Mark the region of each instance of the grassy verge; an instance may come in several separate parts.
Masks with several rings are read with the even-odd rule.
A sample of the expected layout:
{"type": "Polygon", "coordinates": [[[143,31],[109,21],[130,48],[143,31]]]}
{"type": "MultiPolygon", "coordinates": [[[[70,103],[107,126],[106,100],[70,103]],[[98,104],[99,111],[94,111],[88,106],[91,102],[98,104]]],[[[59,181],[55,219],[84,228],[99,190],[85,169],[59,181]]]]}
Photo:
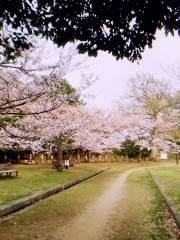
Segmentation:
{"type": "Polygon", "coordinates": [[[180,166],[176,166],[172,167],[164,167],[152,168],[151,171],[152,173],[156,178],[162,187],[166,195],[171,199],[178,210],[180,211],[180,166]]]}
{"type": "MultiPolygon", "coordinates": [[[[118,174],[129,168],[129,166],[116,166],[101,175],[97,177],[84,182],[68,190],[44,200],[25,210],[25,211],[18,214],[11,219],[0,222],[0,239],[11,240],[13,235],[13,240],[35,240],[33,239],[43,240],[56,239],[56,233],[57,229],[62,226],[68,222],[77,215],[84,211],[85,207],[95,201],[100,194],[110,185],[114,178],[116,178],[118,174]]],[[[60,233],[57,237],[58,240],[62,239],[60,233]]]]}
{"type": "Polygon", "coordinates": [[[0,204],[8,203],[12,201],[29,195],[33,193],[38,191],[47,189],[55,185],[59,184],[63,184],[78,177],[87,175],[91,173],[96,172],[104,166],[98,165],[84,165],[71,168],[62,172],[59,172],[47,165],[35,165],[37,166],[18,165],[14,166],[19,170],[19,177],[15,178],[11,178],[1,177],[0,180],[0,204]]]}
{"type": "Polygon", "coordinates": [[[124,198],[117,206],[114,211],[111,218],[107,224],[107,229],[109,225],[109,231],[107,231],[105,239],[112,240],[136,240],[134,239],[143,240],[170,240],[171,238],[166,229],[165,223],[166,221],[166,206],[162,198],[154,184],[149,176],[145,170],[142,169],[135,172],[129,176],[125,191],[124,192],[124,198]]]}

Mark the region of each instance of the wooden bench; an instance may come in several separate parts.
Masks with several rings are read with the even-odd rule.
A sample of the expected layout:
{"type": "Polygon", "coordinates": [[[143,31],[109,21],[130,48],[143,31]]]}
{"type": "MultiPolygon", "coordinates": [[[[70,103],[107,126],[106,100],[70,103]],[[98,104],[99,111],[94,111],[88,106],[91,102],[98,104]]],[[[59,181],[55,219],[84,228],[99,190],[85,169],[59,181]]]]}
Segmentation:
{"type": "Polygon", "coordinates": [[[12,165],[9,163],[5,163],[7,164],[0,164],[0,176],[4,176],[4,175],[8,177],[11,177],[14,172],[16,177],[18,176],[18,170],[16,170],[12,169],[12,165]]]}

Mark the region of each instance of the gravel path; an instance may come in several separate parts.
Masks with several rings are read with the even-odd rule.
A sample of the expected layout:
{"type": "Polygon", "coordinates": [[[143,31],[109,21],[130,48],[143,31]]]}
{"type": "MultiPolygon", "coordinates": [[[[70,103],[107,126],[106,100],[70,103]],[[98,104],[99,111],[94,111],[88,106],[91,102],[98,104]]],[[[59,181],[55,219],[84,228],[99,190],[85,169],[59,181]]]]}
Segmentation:
{"type": "Polygon", "coordinates": [[[124,173],[120,174],[118,178],[116,178],[112,184],[97,200],[97,201],[92,203],[82,214],[78,216],[58,231],[56,233],[57,239],[70,240],[100,240],[104,232],[106,223],[116,204],[118,202],[121,200],[123,194],[122,194],[127,178],[133,170],[129,170],[124,173]]]}

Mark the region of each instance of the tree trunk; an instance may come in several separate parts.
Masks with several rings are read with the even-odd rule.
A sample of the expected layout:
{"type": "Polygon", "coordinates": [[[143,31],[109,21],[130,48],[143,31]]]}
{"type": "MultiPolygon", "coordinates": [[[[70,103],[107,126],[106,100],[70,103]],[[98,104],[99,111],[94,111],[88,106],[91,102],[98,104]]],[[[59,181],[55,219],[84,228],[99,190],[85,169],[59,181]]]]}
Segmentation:
{"type": "Polygon", "coordinates": [[[179,157],[177,153],[176,155],[176,165],[180,164],[179,163],[179,157]]]}
{"type": "Polygon", "coordinates": [[[141,153],[140,151],[138,158],[138,163],[142,162],[141,161],[141,153]]]}
{"type": "Polygon", "coordinates": [[[58,156],[57,157],[57,161],[55,161],[55,166],[58,171],[62,171],[63,169],[63,146],[62,141],[58,140],[57,143],[57,152],[58,156]]]}
{"type": "Polygon", "coordinates": [[[88,162],[92,161],[91,160],[91,152],[89,150],[88,155],[88,162]]]}
{"type": "Polygon", "coordinates": [[[125,156],[125,161],[129,161],[129,158],[127,154],[125,154],[124,158],[125,156]]]}
{"type": "Polygon", "coordinates": [[[150,158],[149,156],[150,160],[151,161],[155,161],[155,154],[153,150],[151,148],[150,158]]]}

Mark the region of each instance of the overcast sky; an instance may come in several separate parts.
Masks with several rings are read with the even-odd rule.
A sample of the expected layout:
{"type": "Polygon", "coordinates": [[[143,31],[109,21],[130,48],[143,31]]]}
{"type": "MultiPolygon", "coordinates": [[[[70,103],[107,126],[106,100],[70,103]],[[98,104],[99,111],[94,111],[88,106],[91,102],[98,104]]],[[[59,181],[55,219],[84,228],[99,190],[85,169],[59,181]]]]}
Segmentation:
{"type": "MultiPolygon", "coordinates": [[[[126,96],[128,89],[128,79],[134,76],[138,73],[152,73],[156,76],[163,78],[167,78],[165,71],[166,67],[175,66],[180,69],[180,42],[178,36],[173,37],[169,34],[167,38],[162,32],[158,32],[156,41],[154,41],[152,49],[147,48],[143,54],[143,59],[138,63],[132,63],[126,60],[117,60],[112,56],[104,52],[100,52],[96,58],[92,57],[86,59],[85,65],[89,67],[83,70],[87,75],[93,73],[98,79],[88,90],[88,92],[96,97],[88,99],[88,105],[94,105],[98,107],[111,107],[121,97],[126,96]]],[[[67,75],[67,79],[76,86],[77,82],[79,82],[81,71],[77,70],[67,75]]],[[[177,86],[177,82],[172,77],[171,82],[175,89],[177,86]]],[[[87,56],[83,55],[78,55],[76,60],[87,58],[87,56]]]]}

